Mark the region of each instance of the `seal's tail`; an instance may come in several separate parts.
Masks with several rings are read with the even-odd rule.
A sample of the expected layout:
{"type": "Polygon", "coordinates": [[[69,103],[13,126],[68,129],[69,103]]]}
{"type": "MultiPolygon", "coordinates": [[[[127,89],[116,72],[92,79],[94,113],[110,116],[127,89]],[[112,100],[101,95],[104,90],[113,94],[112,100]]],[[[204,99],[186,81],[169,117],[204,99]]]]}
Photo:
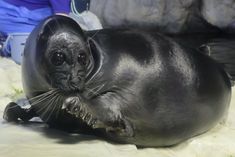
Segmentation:
{"type": "Polygon", "coordinates": [[[225,69],[230,76],[231,79],[234,84],[235,80],[235,40],[219,39],[220,40],[215,40],[201,46],[200,49],[201,50],[206,54],[221,64],[222,64],[225,69]]]}

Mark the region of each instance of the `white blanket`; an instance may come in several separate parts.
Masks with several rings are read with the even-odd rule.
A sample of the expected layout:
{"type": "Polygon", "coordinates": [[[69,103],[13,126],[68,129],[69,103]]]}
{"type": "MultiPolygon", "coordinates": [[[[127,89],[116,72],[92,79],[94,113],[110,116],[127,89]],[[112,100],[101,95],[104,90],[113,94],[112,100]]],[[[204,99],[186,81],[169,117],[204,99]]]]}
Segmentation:
{"type": "MultiPolygon", "coordinates": [[[[38,123],[21,124],[7,123],[1,118],[6,104],[20,96],[22,93],[21,77],[20,66],[15,64],[14,62],[8,59],[4,59],[0,57],[0,133],[0,157],[73,157],[71,156],[82,157],[130,157],[174,157],[207,157],[211,156],[216,157],[235,157],[235,117],[234,119],[235,111],[235,94],[234,92],[227,120],[203,135],[196,137],[176,146],[168,148],[153,148],[137,149],[135,145],[129,145],[113,144],[93,136],[68,134],[64,132],[47,128],[44,124],[38,123]]],[[[233,91],[235,91],[234,87],[233,91]]]]}

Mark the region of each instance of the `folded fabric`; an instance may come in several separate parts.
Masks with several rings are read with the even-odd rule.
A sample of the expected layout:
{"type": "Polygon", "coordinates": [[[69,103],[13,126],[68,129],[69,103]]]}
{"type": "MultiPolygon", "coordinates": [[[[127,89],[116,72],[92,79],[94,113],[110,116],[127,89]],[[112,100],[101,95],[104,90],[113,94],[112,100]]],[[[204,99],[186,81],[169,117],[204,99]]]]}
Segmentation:
{"type": "Polygon", "coordinates": [[[89,11],[85,11],[80,14],[73,13],[73,12],[68,15],[75,20],[80,26],[82,29],[87,31],[92,30],[98,30],[103,28],[100,22],[100,21],[96,15],[89,11]]]}

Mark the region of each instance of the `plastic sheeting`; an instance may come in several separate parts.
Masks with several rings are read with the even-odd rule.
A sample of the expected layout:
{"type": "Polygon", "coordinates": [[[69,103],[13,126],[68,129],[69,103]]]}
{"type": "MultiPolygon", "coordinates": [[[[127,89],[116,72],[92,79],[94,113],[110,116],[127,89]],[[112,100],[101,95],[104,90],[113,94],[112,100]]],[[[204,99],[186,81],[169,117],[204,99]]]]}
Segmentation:
{"type": "MultiPolygon", "coordinates": [[[[165,148],[149,148],[139,149],[134,145],[124,145],[111,143],[93,136],[70,134],[61,131],[48,128],[43,123],[14,124],[5,122],[2,118],[3,111],[7,103],[19,96],[22,91],[20,66],[16,65],[13,61],[6,59],[0,58],[0,134],[0,157],[57,157],[75,156],[90,157],[99,156],[106,157],[140,157],[144,156],[153,157],[180,157],[184,156],[191,157],[206,157],[210,156],[217,157],[235,157],[235,117],[234,119],[235,111],[235,93],[233,95],[231,104],[227,120],[219,124],[214,128],[208,132],[200,136],[191,139],[173,147],[165,148]]],[[[232,89],[235,92],[235,88],[232,89]]]]}

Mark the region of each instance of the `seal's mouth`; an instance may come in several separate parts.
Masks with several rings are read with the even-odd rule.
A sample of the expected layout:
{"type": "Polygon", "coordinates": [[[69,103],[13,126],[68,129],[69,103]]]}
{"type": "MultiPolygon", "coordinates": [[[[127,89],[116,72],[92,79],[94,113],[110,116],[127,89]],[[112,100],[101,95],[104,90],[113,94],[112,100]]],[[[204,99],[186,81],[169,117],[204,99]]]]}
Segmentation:
{"type": "Polygon", "coordinates": [[[78,87],[73,85],[69,85],[65,87],[64,86],[60,88],[58,88],[61,92],[67,95],[74,95],[82,93],[84,91],[84,87],[79,87],[81,86],[78,87]]]}
{"type": "Polygon", "coordinates": [[[50,85],[53,89],[57,89],[64,93],[79,93],[83,92],[83,91],[85,87],[85,78],[84,78],[80,76],[76,76],[70,77],[70,75],[67,75],[59,73],[53,73],[55,74],[51,74],[48,78],[49,81],[47,82],[51,82],[50,85]]]}

